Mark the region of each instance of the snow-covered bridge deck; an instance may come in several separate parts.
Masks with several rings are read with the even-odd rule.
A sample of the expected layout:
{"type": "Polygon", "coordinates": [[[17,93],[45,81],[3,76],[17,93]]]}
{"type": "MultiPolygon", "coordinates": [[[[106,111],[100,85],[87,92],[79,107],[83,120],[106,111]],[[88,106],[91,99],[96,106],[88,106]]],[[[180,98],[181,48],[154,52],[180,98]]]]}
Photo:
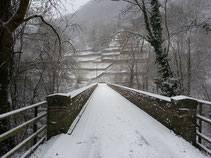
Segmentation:
{"type": "Polygon", "coordinates": [[[43,145],[39,147],[32,157],[47,158],[202,158],[207,156],[202,155],[200,151],[183,139],[177,136],[172,132],[156,120],[127,100],[119,94],[110,88],[105,84],[99,84],[97,88],[92,95],[86,109],[76,127],[71,135],[63,134],[56,136],[43,145]]]}

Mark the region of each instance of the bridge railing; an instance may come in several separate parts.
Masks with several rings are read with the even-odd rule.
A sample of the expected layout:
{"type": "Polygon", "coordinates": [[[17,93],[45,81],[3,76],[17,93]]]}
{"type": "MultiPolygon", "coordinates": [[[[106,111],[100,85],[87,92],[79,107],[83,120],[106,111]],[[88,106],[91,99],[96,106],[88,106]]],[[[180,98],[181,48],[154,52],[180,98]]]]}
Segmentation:
{"type": "Polygon", "coordinates": [[[206,108],[211,109],[211,102],[206,101],[202,100],[196,100],[198,101],[198,105],[197,122],[197,130],[196,134],[197,136],[196,143],[200,148],[204,150],[208,153],[211,154],[211,113],[205,114],[206,110],[206,108]]]}
{"type": "Polygon", "coordinates": [[[177,134],[181,136],[188,141],[197,147],[205,151],[211,155],[211,134],[211,129],[210,122],[211,124],[211,119],[206,116],[203,110],[203,106],[209,106],[208,108],[210,110],[211,102],[196,99],[184,96],[168,97],[163,96],[151,93],[130,88],[119,85],[113,84],[107,84],[112,88],[118,92],[123,96],[129,100],[141,109],[156,119],[168,128],[172,130],[177,134]]]}
{"type": "Polygon", "coordinates": [[[0,143],[9,138],[13,136],[22,130],[28,127],[33,125],[33,133],[27,138],[21,142],[11,150],[4,154],[1,158],[7,158],[12,156],[17,153],[28,144],[31,142],[34,144],[20,157],[23,158],[28,157],[36,148],[48,138],[48,139],[58,134],[62,133],[66,133],[73,122],[93,92],[97,86],[97,84],[92,84],[92,85],[78,89],[69,93],[59,93],[47,96],[47,101],[45,101],[38,103],[22,108],[6,113],[0,115],[0,120],[11,119],[11,117],[17,114],[22,114],[22,112],[27,112],[33,109],[33,118],[15,127],[4,133],[0,134],[0,143]],[[47,122],[42,125],[39,124],[39,128],[36,123],[44,118],[47,118],[47,122]],[[46,106],[47,104],[47,109],[43,110],[39,110],[39,107],[46,106]]]}
{"type": "Polygon", "coordinates": [[[34,125],[33,130],[33,134],[21,142],[15,147],[1,157],[1,158],[5,158],[10,157],[16,153],[21,149],[27,145],[27,144],[33,140],[34,140],[34,146],[33,146],[21,157],[23,158],[27,157],[30,153],[34,151],[34,149],[38,146],[45,140],[46,136],[43,136],[37,143],[37,137],[43,132],[47,129],[47,125],[43,125],[39,128],[41,129],[37,129],[37,125],[35,125],[36,122],[47,116],[47,112],[46,112],[39,114],[38,113],[38,107],[40,107],[44,105],[48,102],[44,101],[42,102],[35,104],[22,108],[6,113],[0,115],[0,120],[3,120],[8,118],[16,114],[18,114],[29,110],[33,110],[34,108],[34,118],[31,119],[6,132],[0,135],[0,142],[1,142],[10,137],[21,131],[22,129],[26,128],[31,125],[34,124],[34,125]]]}

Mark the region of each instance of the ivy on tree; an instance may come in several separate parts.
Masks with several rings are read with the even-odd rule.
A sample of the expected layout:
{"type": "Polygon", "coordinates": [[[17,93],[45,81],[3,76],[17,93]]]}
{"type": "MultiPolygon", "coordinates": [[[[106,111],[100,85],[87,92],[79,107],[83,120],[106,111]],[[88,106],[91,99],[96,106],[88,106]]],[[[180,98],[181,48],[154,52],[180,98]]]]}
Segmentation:
{"type": "Polygon", "coordinates": [[[149,11],[146,7],[145,0],[122,0],[124,1],[136,6],[142,11],[144,18],[145,27],[147,32],[147,40],[151,45],[154,49],[154,51],[156,55],[157,73],[157,77],[155,78],[155,82],[157,86],[161,91],[162,94],[169,97],[178,95],[180,94],[179,87],[179,80],[173,77],[173,73],[170,67],[169,62],[168,56],[165,50],[162,45],[163,41],[162,36],[162,17],[160,11],[160,4],[158,0],[151,0],[150,3],[150,9],[149,11]]]}

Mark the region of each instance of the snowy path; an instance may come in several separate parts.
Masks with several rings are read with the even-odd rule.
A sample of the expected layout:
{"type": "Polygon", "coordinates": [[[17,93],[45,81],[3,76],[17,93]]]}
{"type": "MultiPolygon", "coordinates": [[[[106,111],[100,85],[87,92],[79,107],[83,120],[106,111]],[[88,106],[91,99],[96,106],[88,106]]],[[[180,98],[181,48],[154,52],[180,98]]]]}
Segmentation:
{"type": "Polygon", "coordinates": [[[60,135],[49,141],[37,150],[35,154],[31,157],[48,158],[201,158],[206,157],[181,138],[178,137],[172,132],[158,122],[119,94],[104,84],[100,84],[94,92],[86,109],[81,119],[75,129],[72,135],[64,134],[60,135]]]}

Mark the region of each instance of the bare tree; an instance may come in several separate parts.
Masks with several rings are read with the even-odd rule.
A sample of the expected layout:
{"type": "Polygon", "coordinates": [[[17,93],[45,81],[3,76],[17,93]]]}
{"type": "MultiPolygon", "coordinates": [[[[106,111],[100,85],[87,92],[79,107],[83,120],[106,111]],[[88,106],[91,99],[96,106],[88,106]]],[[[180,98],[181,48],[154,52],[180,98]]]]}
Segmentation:
{"type": "MultiPolygon", "coordinates": [[[[44,19],[42,15],[46,14],[50,10],[50,6],[55,8],[59,1],[49,0],[40,0],[40,2],[36,2],[36,5],[33,5],[33,1],[27,0],[2,0],[0,3],[0,57],[1,55],[0,62],[0,114],[8,112],[10,108],[8,100],[8,86],[12,78],[11,77],[13,73],[13,66],[14,56],[18,53],[14,51],[15,41],[15,33],[22,25],[30,20],[37,18],[41,20],[44,24],[51,28],[56,35],[60,48],[59,52],[61,52],[61,40],[56,30],[53,26],[44,19]],[[30,15],[28,11],[32,8],[39,6],[40,12],[35,14],[32,10],[32,15],[30,15]],[[45,2],[52,5],[45,5],[44,6],[45,2]]],[[[9,126],[8,120],[0,121],[1,126],[0,127],[0,133],[3,133],[8,130],[9,126]]],[[[4,149],[1,145],[1,154],[10,149],[13,143],[9,142],[5,142],[6,144],[5,146],[3,141],[4,149]]],[[[18,52],[20,54],[22,53],[18,52]]],[[[36,93],[33,94],[36,95],[36,93]]],[[[41,77],[40,80],[41,82],[41,77]]],[[[36,85],[35,88],[36,90],[36,85]]]]}

